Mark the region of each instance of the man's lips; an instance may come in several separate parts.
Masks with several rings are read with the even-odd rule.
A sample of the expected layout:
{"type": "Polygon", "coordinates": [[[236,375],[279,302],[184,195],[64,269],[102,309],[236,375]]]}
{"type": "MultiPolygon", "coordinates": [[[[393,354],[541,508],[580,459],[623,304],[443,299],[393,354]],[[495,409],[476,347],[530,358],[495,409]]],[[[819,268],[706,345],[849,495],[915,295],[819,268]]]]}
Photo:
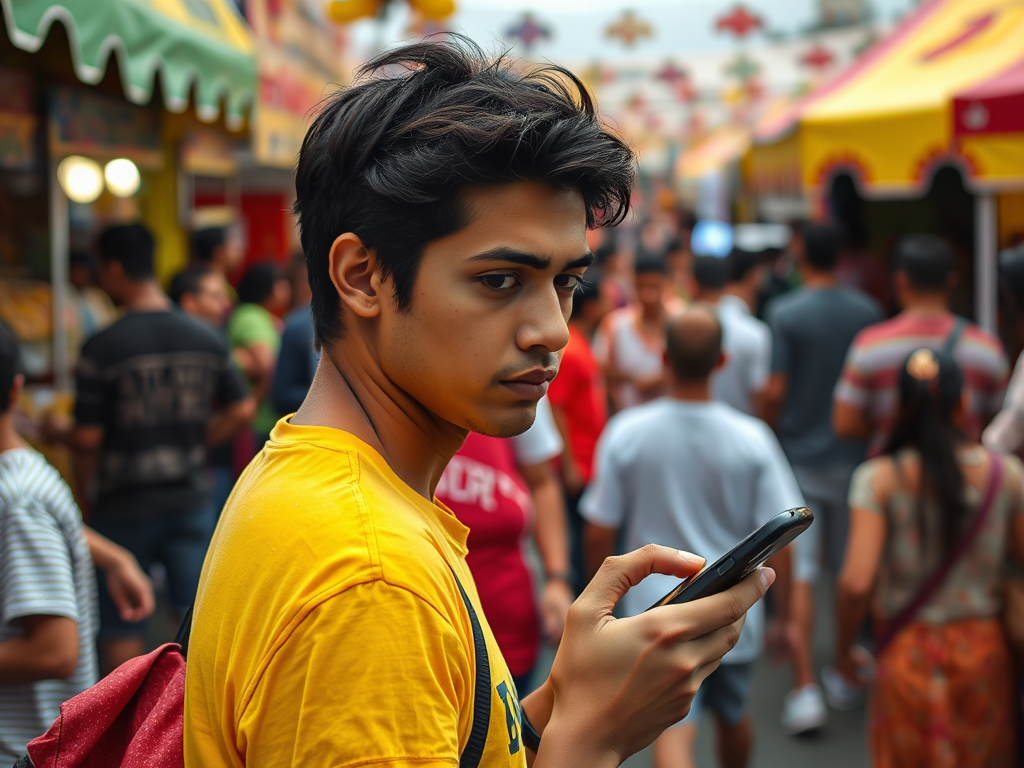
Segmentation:
{"type": "Polygon", "coordinates": [[[550,382],[555,376],[558,368],[539,368],[530,370],[511,378],[502,380],[500,383],[525,399],[540,400],[546,393],[550,382]]]}

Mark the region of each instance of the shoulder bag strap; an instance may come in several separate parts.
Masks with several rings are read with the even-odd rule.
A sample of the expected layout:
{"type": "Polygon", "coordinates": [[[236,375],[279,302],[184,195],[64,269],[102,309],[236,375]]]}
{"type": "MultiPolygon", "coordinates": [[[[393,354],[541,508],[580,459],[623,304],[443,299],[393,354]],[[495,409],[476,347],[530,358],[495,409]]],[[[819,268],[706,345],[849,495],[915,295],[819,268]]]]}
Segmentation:
{"type": "MultiPolygon", "coordinates": [[[[479,768],[489,727],[491,696],[491,683],[488,652],[481,624],[471,601],[453,568],[452,572],[469,615],[472,628],[476,663],[476,676],[474,688],[474,713],[470,736],[460,759],[460,768],[479,768]]],[[[175,641],[181,646],[181,654],[187,659],[188,647],[192,625],[193,604],[187,612],[178,631],[175,641]]]]}
{"type": "Polygon", "coordinates": [[[460,758],[460,768],[478,768],[481,761],[490,721],[491,688],[491,680],[487,647],[481,624],[471,601],[453,568],[451,569],[469,616],[472,627],[476,665],[476,676],[474,690],[474,711],[471,732],[465,748],[460,758]]]}
{"type": "Polygon", "coordinates": [[[879,632],[875,645],[875,654],[877,658],[897,635],[911,623],[917,614],[935,595],[942,586],[955,566],[972,547],[984,526],[1002,483],[1003,471],[1003,462],[1001,457],[989,452],[991,467],[984,496],[969,528],[940,565],[924,583],[908,604],[892,619],[879,632]]]}
{"type": "Polygon", "coordinates": [[[952,356],[955,348],[958,343],[961,336],[968,324],[966,320],[960,316],[956,316],[954,324],[950,333],[947,337],[943,345],[942,350],[945,354],[952,356]]]}

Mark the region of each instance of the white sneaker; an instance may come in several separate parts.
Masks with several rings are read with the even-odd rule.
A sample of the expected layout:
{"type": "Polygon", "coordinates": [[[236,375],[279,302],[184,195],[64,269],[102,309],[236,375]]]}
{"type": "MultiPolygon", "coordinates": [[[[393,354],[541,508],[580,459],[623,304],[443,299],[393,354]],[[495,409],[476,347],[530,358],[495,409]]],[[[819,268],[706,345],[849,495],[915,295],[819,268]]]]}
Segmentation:
{"type": "Polygon", "coordinates": [[[784,730],[791,735],[798,735],[822,728],[826,724],[827,712],[821,689],[816,684],[810,684],[792,691],[785,698],[781,722],[784,730]]]}
{"type": "Polygon", "coordinates": [[[822,681],[827,702],[830,707],[837,710],[851,710],[860,705],[864,699],[864,687],[852,684],[836,670],[829,665],[822,670],[822,681]]]}

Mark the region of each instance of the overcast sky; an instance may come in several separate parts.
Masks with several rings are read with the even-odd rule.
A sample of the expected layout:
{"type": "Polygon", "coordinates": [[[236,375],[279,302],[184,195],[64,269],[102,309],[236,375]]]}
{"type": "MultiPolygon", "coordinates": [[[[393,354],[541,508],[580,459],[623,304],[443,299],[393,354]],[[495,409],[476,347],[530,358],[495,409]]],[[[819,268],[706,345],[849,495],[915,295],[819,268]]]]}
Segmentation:
{"type": "MultiPolygon", "coordinates": [[[[503,38],[506,30],[520,19],[523,12],[529,10],[555,33],[552,40],[536,46],[532,55],[538,58],[579,60],[584,59],[610,58],[629,53],[663,57],[674,54],[721,50],[736,45],[729,37],[713,32],[714,20],[735,5],[733,0],[581,0],[456,0],[458,10],[449,27],[465,33],[482,44],[491,45],[503,38]],[[655,28],[654,38],[642,42],[630,52],[621,44],[608,41],[604,36],[604,29],[621,15],[626,7],[631,7],[655,28]]],[[[792,35],[812,24],[817,15],[817,0],[748,0],[747,4],[766,20],[769,29],[792,35]]],[[[374,21],[357,22],[352,28],[356,48],[366,51],[382,42],[389,44],[409,37],[407,12],[396,3],[382,31],[374,21]]],[[[914,0],[870,0],[879,20],[890,22],[914,5],[914,0]]]]}

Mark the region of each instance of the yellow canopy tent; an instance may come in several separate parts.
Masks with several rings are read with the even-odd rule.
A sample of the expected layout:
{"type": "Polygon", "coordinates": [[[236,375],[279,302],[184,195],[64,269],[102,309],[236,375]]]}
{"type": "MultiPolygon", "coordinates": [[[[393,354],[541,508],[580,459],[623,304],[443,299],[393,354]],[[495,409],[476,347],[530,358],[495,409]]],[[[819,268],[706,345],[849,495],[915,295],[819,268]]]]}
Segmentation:
{"type": "Polygon", "coordinates": [[[878,56],[800,110],[801,171],[805,187],[821,189],[838,172],[850,172],[856,179],[863,194],[878,197],[915,196],[925,188],[936,165],[953,163],[961,167],[970,186],[979,189],[996,169],[974,167],[969,158],[959,153],[953,138],[952,102],[954,95],[973,84],[995,76],[1019,58],[1024,37],[1024,3],[1019,0],[930,0],[917,9],[894,33],[899,43],[886,45],[885,55],[878,56]]]}

